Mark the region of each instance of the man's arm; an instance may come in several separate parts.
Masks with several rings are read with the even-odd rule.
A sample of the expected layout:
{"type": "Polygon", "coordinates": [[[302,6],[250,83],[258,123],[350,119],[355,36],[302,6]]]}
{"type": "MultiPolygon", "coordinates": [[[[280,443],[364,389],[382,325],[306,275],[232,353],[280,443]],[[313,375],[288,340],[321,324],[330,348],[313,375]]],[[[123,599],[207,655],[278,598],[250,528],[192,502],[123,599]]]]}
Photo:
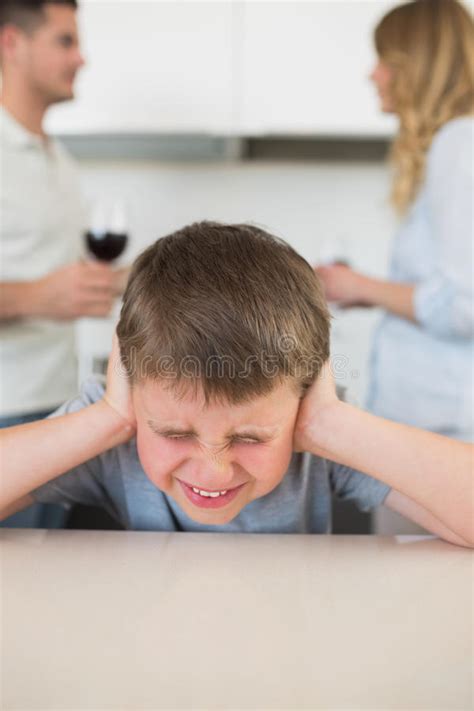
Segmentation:
{"type": "MultiPolygon", "coordinates": [[[[470,547],[474,547],[474,478],[473,467],[474,449],[472,445],[380,418],[337,400],[329,369],[325,369],[311,389],[302,404],[295,432],[295,448],[306,450],[377,478],[426,511],[470,547]]],[[[409,507],[405,507],[405,515],[410,516],[409,507]]]]}
{"type": "Polygon", "coordinates": [[[20,282],[0,282],[0,319],[37,318],[48,318],[60,320],[67,320],[82,317],[103,317],[109,314],[115,297],[123,291],[128,274],[128,269],[114,271],[108,266],[93,262],[79,262],[61,268],[39,280],[20,282]]]}
{"type": "Polygon", "coordinates": [[[0,282],[0,319],[13,319],[27,317],[33,314],[35,307],[35,293],[34,282],[0,282]]]}

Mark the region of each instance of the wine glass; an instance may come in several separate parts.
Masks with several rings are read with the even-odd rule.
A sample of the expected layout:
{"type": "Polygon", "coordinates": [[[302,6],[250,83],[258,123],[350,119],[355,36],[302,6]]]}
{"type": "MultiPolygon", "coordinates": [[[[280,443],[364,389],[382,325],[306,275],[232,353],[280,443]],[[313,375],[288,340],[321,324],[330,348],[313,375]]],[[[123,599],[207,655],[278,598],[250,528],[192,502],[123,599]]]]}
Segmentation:
{"type": "MultiPolygon", "coordinates": [[[[90,254],[101,262],[110,264],[120,256],[126,248],[128,240],[128,233],[125,207],[122,201],[105,202],[101,200],[93,203],[90,210],[90,227],[84,235],[87,248],[90,254]]],[[[119,317],[120,309],[120,300],[116,299],[109,316],[101,318],[82,318],[78,324],[80,349],[79,363],[80,373],[83,378],[92,374],[105,373],[114,331],[119,317]]]]}
{"type": "Polygon", "coordinates": [[[128,241],[128,234],[127,223],[124,204],[120,201],[115,201],[109,207],[102,203],[97,203],[93,209],[90,229],[85,233],[86,244],[88,249],[98,260],[106,262],[112,262],[120,256],[126,248],[128,241]]]}

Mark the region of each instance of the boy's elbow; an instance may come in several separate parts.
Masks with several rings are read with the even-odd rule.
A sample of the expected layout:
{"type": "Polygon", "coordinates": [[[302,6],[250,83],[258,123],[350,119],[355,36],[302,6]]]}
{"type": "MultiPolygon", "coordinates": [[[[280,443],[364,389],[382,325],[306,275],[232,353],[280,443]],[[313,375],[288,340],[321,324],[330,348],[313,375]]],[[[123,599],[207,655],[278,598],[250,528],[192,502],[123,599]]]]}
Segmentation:
{"type": "Polygon", "coordinates": [[[458,529],[459,545],[472,549],[474,549],[474,518],[472,514],[471,514],[468,519],[462,527],[462,529],[458,529]]]}
{"type": "Polygon", "coordinates": [[[472,536],[467,539],[464,540],[464,546],[470,548],[470,549],[474,549],[474,536],[473,538],[472,536]]]}
{"type": "Polygon", "coordinates": [[[471,534],[466,537],[458,534],[450,534],[448,535],[444,534],[439,536],[440,539],[444,541],[461,547],[470,549],[474,549],[474,539],[471,534]]]}
{"type": "MultiPolygon", "coordinates": [[[[460,539],[455,541],[454,540],[454,544],[467,549],[474,550],[474,541],[472,541],[468,542],[462,539],[460,539]]],[[[452,543],[453,543],[453,541],[447,541],[452,543]]]]}

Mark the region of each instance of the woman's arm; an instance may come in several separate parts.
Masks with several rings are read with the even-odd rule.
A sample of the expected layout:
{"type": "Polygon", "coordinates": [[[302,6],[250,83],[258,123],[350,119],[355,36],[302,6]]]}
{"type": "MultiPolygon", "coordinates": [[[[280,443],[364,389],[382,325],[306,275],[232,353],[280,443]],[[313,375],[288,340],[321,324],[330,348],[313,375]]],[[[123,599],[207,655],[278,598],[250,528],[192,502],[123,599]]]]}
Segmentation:
{"type": "Polygon", "coordinates": [[[406,284],[370,278],[342,265],[323,266],[315,269],[322,281],[327,299],[339,303],[342,307],[361,306],[378,306],[396,315],[420,324],[426,331],[445,338],[455,337],[472,338],[474,334],[474,285],[473,262],[474,225],[473,218],[474,183],[473,166],[474,123],[472,119],[464,119],[444,126],[435,137],[427,156],[424,209],[430,236],[430,247],[434,256],[434,268],[426,278],[415,284],[406,284]]]}
{"type": "Polygon", "coordinates": [[[474,475],[473,470],[474,446],[380,418],[338,400],[335,395],[332,378],[327,367],[302,402],[295,432],[295,448],[313,453],[375,477],[425,509],[470,547],[474,547],[474,475]]]}
{"type": "Polygon", "coordinates": [[[360,306],[365,307],[380,307],[405,319],[416,321],[413,301],[415,289],[413,285],[402,284],[368,277],[342,265],[330,265],[314,269],[322,281],[327,301],[333,301],[344,307],[360,306]]]}

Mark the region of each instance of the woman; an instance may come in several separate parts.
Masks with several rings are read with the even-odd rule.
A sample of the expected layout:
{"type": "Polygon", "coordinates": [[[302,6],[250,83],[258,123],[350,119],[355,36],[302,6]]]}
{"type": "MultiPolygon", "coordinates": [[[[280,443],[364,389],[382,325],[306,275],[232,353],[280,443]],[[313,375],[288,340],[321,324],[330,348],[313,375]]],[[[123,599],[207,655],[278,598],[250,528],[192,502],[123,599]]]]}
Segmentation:
{"type": "Polygon", "coordinates": [[[378,62],[371,76],[378,90],[382,111],[396,114],[399,119],[399,132],[392,146],[391,159],[394,168],[392,204],[404,216],[394,243],[388,281],[369,278],[340,264],[316,269],[325,284],[327,298],[344,306],[379,306],[386,312],[376,332],[373,346],[368,407],[375,414],[469,441],[473,439],[472,383],[473,369],[473,282],[472,247],[473,243],[474,25],[466,9],[457,0],[417,0],[391,10],[374,30],[378,62]]]}

